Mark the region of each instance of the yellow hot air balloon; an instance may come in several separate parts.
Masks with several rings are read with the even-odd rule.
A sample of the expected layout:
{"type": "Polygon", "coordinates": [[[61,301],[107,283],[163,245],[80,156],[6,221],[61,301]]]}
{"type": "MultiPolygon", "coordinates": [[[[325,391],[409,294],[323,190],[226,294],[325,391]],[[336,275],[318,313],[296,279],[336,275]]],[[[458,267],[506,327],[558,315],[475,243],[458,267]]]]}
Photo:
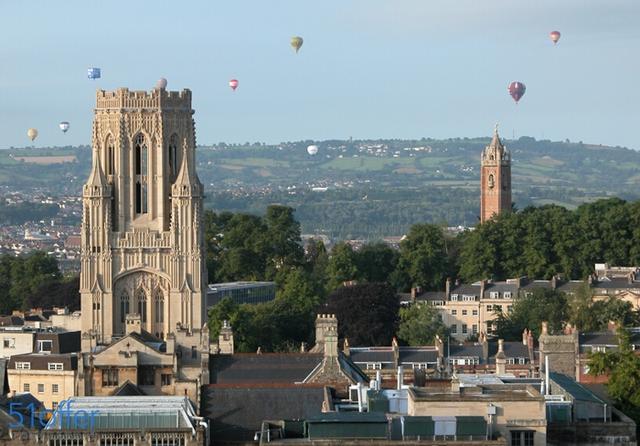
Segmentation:
{"type": "Polygon", "coordinates": [[[292,37],[290,42],[291,46],[295,49],[296,53],[297,53],[303,44],[303,38],[298,36],[293,36],[295,37],[292,37]]]}
{"type": "Polygon", "coordinates": [[[37,138],[38,134],[38,133],[37,129],[33,128],[29,128],[27,132],[27,136],[29,137],[31,141],[33,141],[37,138]]]}

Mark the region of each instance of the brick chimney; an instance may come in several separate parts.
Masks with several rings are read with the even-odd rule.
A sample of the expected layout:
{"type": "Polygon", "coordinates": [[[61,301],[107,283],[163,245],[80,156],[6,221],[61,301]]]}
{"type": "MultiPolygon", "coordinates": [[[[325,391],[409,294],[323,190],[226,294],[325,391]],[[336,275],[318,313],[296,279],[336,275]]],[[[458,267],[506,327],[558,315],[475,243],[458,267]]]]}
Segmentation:
{"type": "Polygon", "coordinates": [[[487,281],[484,279],[483,278],[480,282],[480,293],[479,298],[481,301],[484,297],[484,294],[487,281]]]}

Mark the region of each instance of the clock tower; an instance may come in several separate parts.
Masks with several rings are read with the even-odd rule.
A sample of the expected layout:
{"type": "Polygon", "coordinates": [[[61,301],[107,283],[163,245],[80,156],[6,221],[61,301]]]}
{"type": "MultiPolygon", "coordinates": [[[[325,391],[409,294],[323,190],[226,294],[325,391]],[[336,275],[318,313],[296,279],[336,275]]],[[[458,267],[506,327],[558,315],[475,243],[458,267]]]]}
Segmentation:
{"type": "Polygon", "coordinates": [[[509,151],[505,148],[500,139],[498,133],[497,124],[490,144],[484,150],[481,157],[481,171],[480,175],[481,187],[481,198],[480,221],[482,223],[490,219],[495,215],[505,212],[510,212],[512,203],[511,182],[511,160],[509,151]]]}

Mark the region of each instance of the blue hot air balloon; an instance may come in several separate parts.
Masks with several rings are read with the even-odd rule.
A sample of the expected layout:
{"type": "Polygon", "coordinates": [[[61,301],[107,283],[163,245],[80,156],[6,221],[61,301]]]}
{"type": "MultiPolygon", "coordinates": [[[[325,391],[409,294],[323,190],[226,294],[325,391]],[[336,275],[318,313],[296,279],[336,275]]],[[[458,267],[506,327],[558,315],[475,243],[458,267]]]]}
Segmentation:
{"type": "Polygon", "coordinates": [[[93,80],[97,79],[101,77],[101,69],[96,67],[90,67],[87,72],[88,78],[93,80]]]}

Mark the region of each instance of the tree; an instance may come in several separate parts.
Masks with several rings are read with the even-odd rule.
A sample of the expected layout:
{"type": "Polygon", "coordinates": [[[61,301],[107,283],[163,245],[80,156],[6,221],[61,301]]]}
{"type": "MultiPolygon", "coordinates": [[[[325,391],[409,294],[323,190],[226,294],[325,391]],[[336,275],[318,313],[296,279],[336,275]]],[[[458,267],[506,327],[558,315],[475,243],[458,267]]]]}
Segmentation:
{"type": "Polygon", "coordinates": [[[637,325],[638,321],[638,314],[633,308],[632,304],[616,297],[612,296],[605,300],[594,301],[592,291],[588,284],[584,282],[568,300],[569,305],[568,310],[568,319],[570,323],[585,332],[602,330],[607,328],[609,322],[613,322],[621,326],[637,325]]]}
{"type": "Polygon", "coordinates": [[[366,283],[350,286],[340,287],[328,296],[325,308],[322,312],[336,315],[339,323],[339,336],[349,339],[350,344],[354,346],[370,346],[389,345],[396,332],[398,318],[399,302],[394,289],[386,283],[366,283]]]}
{"type": "Polygon", "coordinates": [[[439,289],[444,282],[448,269],[448,260],[444,235],[442,229],[438,226],[430,224],[417,224],[412,226],[406,238],[400,243],[400,250],[399,269],[403,270],[409,278],[412,286],[420,286],[433,289],[439,289]]]}
{"type": "Polygon", "coordinates": [[[357,279],[368,282],[389,282],[391,276],[396,268],[398,260],[398,252],[382,242],[365,244],[360,250],[356,252],[356,257],[357,279]]]}
{"type": "Polygon", "coordinates": [[[590,354],[588,364],[590,375],[598,375],[609,374],[607,389],[609,396],[613,398],[622,411],[636,420],[640,419],[640,357],[634,351],[631,343],[630,334],[625,328],[618,329],[618,349],[605,352],[595,352],[590,354]]]}
{"type": "Polygon", "coordinates": [[[280,205],[272,205],[267,208],[265,219],[266,227],[266,244],[269,262],[266,267],[266,277],[270,279],[274,278],[277,270],[287,267],[293,267],[301,265],[304,257],[304,252],[301,245],[300,230],[300,225],[294,218],[294,209],[280,205]]]}
{"type": "Polygon", "coordinates": [[[273,316],[280,340],[278,348],[287,350],[290,345],[298,347],[301,342],[309,343],[313,341],[313,336],[316,310],[320,302],[320,297],[309,274],[303,268],[294,268],[287,274],[282,288],[278,293],[273,304],[273,316]]]}
{"type": "Polygon", "coordinates": [[[332,250],[329,259],[329,263],[327,269],[328,290],[334,290],[343,284],[344,282],[356,279],[357,273],[357,264],[356,255],[352,247],[348,244],[343,242],[335,245],[332,250]]]}
{"type": "Polygon", "coordinates": [[[440,317],[438,310],[434,307],[425,303],[424,305],[412,305],[408,307],[400,308],[399,314],[400,318],[398,333],[398,337],[409,345],[414,346],[432,345],[437,334],[443,339],[447,334],[447,329],[440,317]]]}
{"type": "Polygon", "coordinates": [[[539,338],[542,322],[547,321],[550,332],[558,332],[562,330],[564,323],[567,319],[568,306],[565,294],[556,290],[537,288],[531,294],[519,297],[514,302],[512,311],[507,313],[500,312],[495,320],[497,327],[496,335],[501,338],[507,340],[521,340],[521,334],[525,328],[533,332],[535,338],[539,338]]]}

